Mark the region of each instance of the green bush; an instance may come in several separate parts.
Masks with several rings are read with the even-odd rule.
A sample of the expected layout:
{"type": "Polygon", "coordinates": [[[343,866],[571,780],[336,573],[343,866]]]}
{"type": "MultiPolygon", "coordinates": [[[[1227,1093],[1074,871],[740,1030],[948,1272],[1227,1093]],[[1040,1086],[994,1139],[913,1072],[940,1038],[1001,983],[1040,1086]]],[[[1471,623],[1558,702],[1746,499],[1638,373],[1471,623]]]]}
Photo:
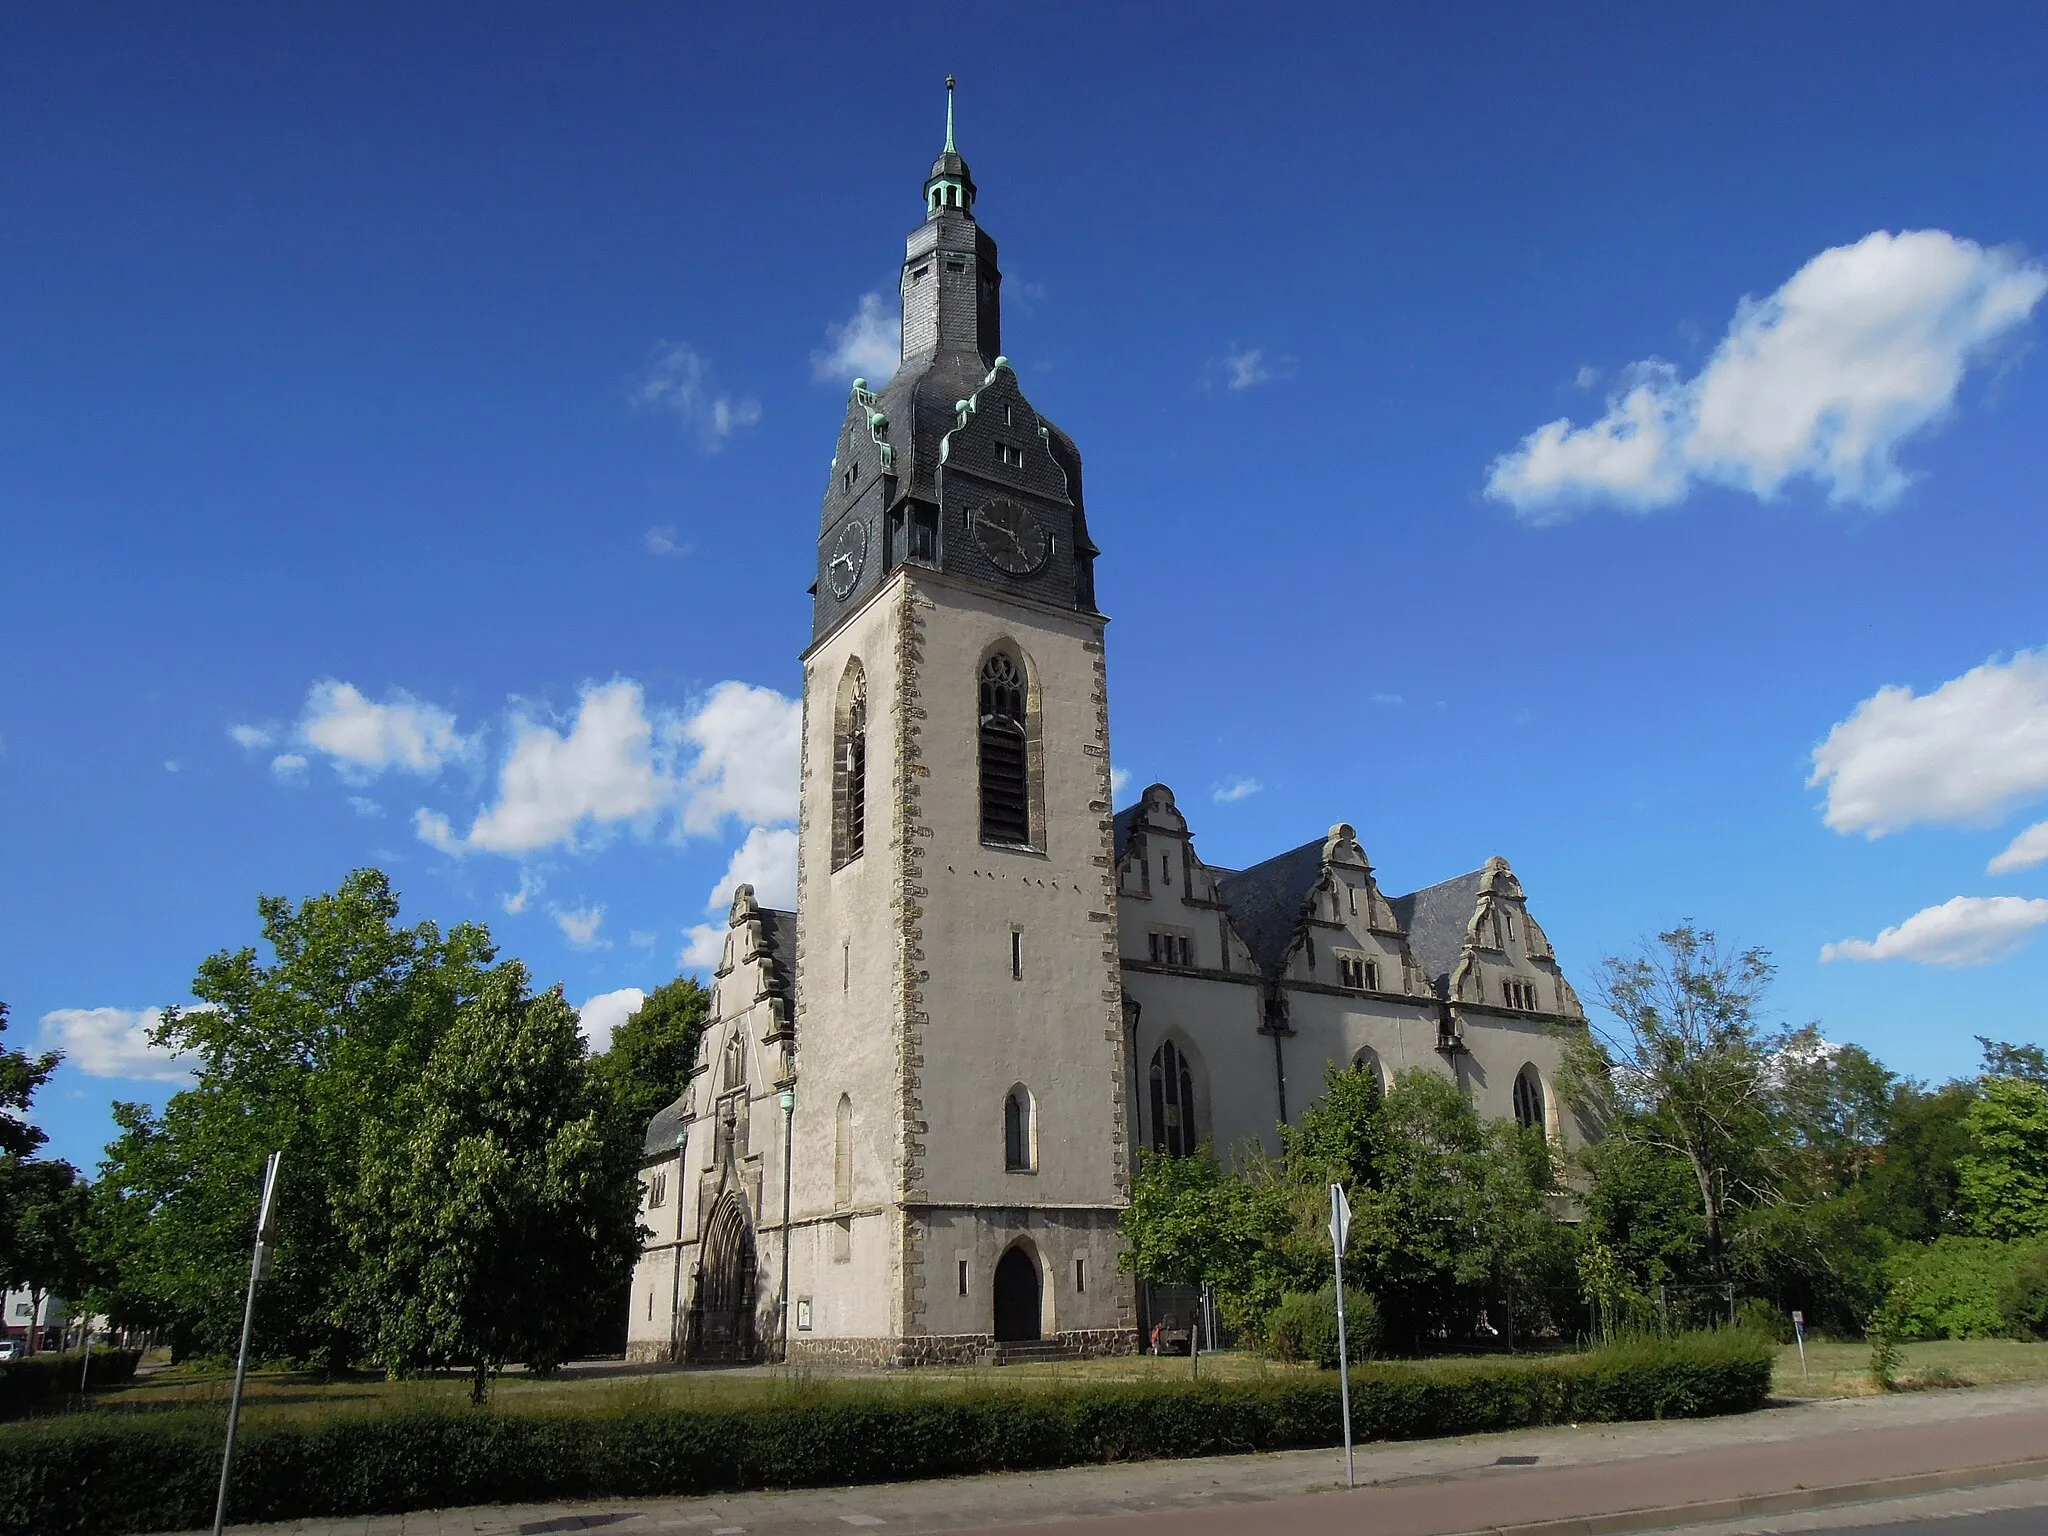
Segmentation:
{"type": "Polygon", "coordinates": [[[1743,1301],[1739,1308],[1737,1326],[1745,1331],[1751,1332],[1781,1344],[1792,1343],[1795,1338],[1795,1330],[1787,1313],[1763,1298],[1752,1297],[1743,1301]]]}
{"type": "MultiPolygon", "coordinates": [[[[927,1398],[854,1394],[843,1383],[802,1386],[780,1401],[725,1408],[644,1408],[602,1415],[468,1410],[246,1424],[239,1440],[229,1514],[237,1523],[341,1517],[473,1504],[709,1494],[747,1488],[860,1483],[1155,1457],[1176,1457],[1334,1445],[1340,1437],[1337,1380],[1318,1374],[1255,1382],[985,1390],[927,1398]]],[[[1575,1356],[1368,1365],[1353,1372],[1351,1413],[1359,1440],[1464,1434],[1553,1423],[1698,1416],[1760,1407],[1771,1381],[1771,1351],[1750,1335],[1718,1333],[1648,1341],[1575,1356]]],[[[210,1519],[220,1456],[220,1419],[186,1414],[94,1412],[0,1429],[0,1536],[102,1536],[200,1527],[210,1519]]]]}
{"type": "MultiPolygon", "coordinates": [[[[1266,1320],[1268,1351],[1282,1361],[1312,1364],[1333,1370],[1340,1360],[1334,1285],[1316,1293],[1287,1293],[1266,1320]]],[[[1351,1291],[1345,1297],[1345,1345],[1353,1365],[1371,1358],[1379,1340],[1380,1322],[1377,1308],[1369,1292],[1351,1291]]]]}
{"type": "Polygon", "coordinates": [[[2013,1331],[2000,1297],[2026,1260],[2044,1251],[2039,1243],[1950,1235],[1926,1244],[1896,1248],[1886,1266],[1890,1286],[1907,1285],[1912,1297],[1901,1318],[1899,1338],[1908,1340],[1995,1338],[2013,1331]]]}
{"type": "MultiPolygon", "coordinates": [[[[16,1418],[61,1405],[79,1390],[82,1360],[77,1352],[41,1354],[0,1363],[0,1419],[16,1418]]],[[[86,1385],[93,1387],[121,1384],[133,1380],[140,1351],[98,1348],[92,1350],[86,1385]]]]}
{"type": "Polygon", "coordinates": [[[1998,1304],[2000,1315],[2008,1333],[2034,1339],[2048,1339],[2048,1248],[2037,1248],[2020,1261],[1999,1291],[1998,1304]]]}

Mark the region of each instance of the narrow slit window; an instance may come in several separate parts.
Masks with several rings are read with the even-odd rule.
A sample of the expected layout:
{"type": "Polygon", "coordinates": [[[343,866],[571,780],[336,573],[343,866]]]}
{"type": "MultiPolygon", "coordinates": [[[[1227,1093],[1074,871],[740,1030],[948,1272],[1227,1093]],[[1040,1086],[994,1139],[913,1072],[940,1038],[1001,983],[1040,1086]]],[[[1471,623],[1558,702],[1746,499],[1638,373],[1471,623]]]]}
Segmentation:
{"type": "Polygon", "coordinates": [[[966,1259],[957,1260],[957,1295],[964,1297],[969,1294],[969,1264],[966,1259]]]}
{"type": "Polygon", "coordinates": [[[1012,979],[1022,980],[1022,970],[1021,930],[1012,929],[1010,936],[1010,961],[1012,979]]]}
{"type": "Polygon", "coordinates": [[[1085,1293],[1086,1285],[1086,1257],[1076,1257],[1074,1263],[1075,1291],[1079,1293],[1085,1293]]]}

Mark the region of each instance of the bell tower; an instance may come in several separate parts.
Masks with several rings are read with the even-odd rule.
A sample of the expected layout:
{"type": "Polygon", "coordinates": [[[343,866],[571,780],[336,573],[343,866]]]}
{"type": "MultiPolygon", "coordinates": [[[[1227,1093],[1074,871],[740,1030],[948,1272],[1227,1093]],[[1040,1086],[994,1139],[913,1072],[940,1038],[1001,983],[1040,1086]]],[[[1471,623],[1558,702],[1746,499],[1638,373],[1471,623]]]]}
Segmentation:
{"type": "Polygon", "coordinates": [[[886,386],[856,381],[846,406],[822,506],[813,641],[806,654],[789,1239],[790,1356],[907,1364],[972,1360],[1003,1343],[1054,1338],[1078,1353],[1131,1350],[1136,1344],[1132,1286],[1115,1268],[1130,1176],[1103,640],[1076,448],[1026,397],[1000,345],[1000,274],[995,243],[975,218],[977,187],[955,144],[950,77],[946,142],[923,185],[923,218],[905,242],[901,365],[886,386]]]}

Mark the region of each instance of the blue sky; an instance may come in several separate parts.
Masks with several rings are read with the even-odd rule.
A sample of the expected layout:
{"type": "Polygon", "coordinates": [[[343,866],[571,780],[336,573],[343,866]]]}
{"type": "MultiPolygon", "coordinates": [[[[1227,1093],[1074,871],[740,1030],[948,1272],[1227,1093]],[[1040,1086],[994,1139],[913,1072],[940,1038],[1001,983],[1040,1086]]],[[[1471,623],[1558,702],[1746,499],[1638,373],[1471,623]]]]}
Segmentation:
{"type": "Polygon", "coordinates": [[[1778,1008],[1926,1077],[1969,1070],[1977,1033],[2046,1041],[2048,819],[2048,432],[2040,10],[1866,5],[1719,8],[1457,7],[1078,8],[1037,18],[954,6],[722,13],[701,7],[29,8],[0,23],[0,990],[22,1041],[71,1051],[38,1111],[58,1154],[92,1165],[115,1097],[161,1098],[177,1070],[138,1048],[148,1009],[180,1000],[205,953],[254,941],[257,893],[307,896],[367,862],[390,870],[413,916],[487,920],[503,946],[579,1003],[667,979],[737,865],[772,886],[789,842],[791,717],[818,507],[850,367],[874,374],[950,71],[961,79],[960,138],[1005,262],[1005,344],[1031,397],[1081,443],[1111,642],[1113,759],[1130,784],[1171,783],[1212,863],[1240,866],[1351,820],[1392,893],[1509,856],[1572,973],[1688,915],[1779,956],[1778,1008]]]}

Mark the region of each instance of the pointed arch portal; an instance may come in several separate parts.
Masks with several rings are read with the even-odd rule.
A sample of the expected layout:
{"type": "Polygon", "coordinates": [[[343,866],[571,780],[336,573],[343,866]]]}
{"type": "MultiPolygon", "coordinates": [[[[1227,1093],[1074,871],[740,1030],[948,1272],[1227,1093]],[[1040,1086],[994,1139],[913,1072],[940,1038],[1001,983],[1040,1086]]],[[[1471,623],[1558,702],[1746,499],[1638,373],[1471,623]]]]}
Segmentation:
{"type": "Polygon", "coordinates": [[[754,1358],[754,1318],[757,1263],[753,1229],[742,1201],[729,1193],[717,1204],[707,1225],[692,1311],[688,1355],[694,1361],[740,1361],[754,1358]]]}
{"type": "Polygon", "coordinates": [[[1038,1265],[1029,1249],[1021,1243],[1010,1248],[997,1264],[994,1279],[994,1337],[997,1342],[1025,1342],[1041,1338],[1041,1289],[1038,1265]]]}

